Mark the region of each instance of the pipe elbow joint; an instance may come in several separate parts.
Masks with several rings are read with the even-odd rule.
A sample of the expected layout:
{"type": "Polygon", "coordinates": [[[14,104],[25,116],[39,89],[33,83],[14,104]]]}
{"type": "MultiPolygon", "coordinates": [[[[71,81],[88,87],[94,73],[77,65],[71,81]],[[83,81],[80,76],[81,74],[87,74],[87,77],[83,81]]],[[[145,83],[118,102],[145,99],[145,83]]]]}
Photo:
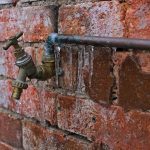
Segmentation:
{"type": "Polygon", "coordinates": [[[42,63],[42,65],[38,66],[37,67],[37,79],[42,80],[42,81],[47,80],[54,76],[55,74],[55,61],[54,57],[46,57],[42,56],[44,57],[42,63]]]}

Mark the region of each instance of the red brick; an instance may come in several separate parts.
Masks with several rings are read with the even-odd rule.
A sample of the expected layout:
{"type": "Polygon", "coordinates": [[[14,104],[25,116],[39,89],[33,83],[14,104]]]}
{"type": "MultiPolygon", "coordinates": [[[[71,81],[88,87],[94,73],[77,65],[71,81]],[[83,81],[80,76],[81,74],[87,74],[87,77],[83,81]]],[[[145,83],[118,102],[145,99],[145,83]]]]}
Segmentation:
{"type": "MultiPolygon", "coordinates": [[[[128,129],[126,121],[125,114],[122,108],[120,107],[113,106],[109,109],[107,109],[108,113],[107,114],[107,119],[106,123],[107,125],[107,129],[105,130],[104,139],[103,137],[103,142],[109,146],[111,150],[112,149],[121,150],[119,149],[125,150],[129,149],[128,146],[129,146],[127,142],[126,141],[127,137],[128,139],[128,129]]],[[[129,141],[131,140],[130,138],[129,141]]],[[[131,149],[133,149],[132,147],[131,149]]]]}
{"type": "Polygon", "coordinates": [[[89,59],[91,68],[90,66],[89,68],[89,64],[86,64],[86,60],[83,68],[83,78],[84,80],[86,93],[90,96],[90,98],[98,102],[104,101],[108,103],[109,101],[110,96],[111,88],[113,84],[113,79],[111,71],[112,66],[111,57],[111,50],[107,48],[105,48],[95,47],[92,56],[91,55],[89,59]]]}
{"type": "Polygon", "coordinates": [[[58,101],[58,117],[57,115],[58,121],[58,126],[63,129],[66,130],[82,135],[86,137],[90,140],[92,140],[96,141],[100,143],[103,141],[104,142],[112,141],[112,143],[116,143],[118,139],[118,137],[121,137],[120,140],[122,141],[122,135],[125,131],[125,127],[124,114],[122,110],[122,109],[115,107],[117,108],[107,108],[106,106],[102,106],[89,100],[66,96],[59,96],[58,101]],[[114,131],[114,129],[115,124],[116,125],[116,129],[114,131]]]}
{"type": "Polygon", "coordinates": [[[3,150],[15,150],[15,148],[11,147],[12,146],[5,144],[7,143],[0,142],[0,149],[3,150]]]}
{"type": "Polygon", "coordinates": [[[2,89],[0,92],[1,99],[0,100],[0,106],[7,108],[18,113],[32,118],[32,117],[42,121],[44,121],[46,120],[50,122],[50,124],[55,125],[56,125],[57,121],[56,110],[56,98],[55,98],[57,94],[44,89],[40,89],[35,87],[31,85],[29,85],[28,89],[23,91],[20,100],[17,101],[11,98],[12,92],[13,90],[11,84],[11,80],[5,80],[7,81],[2,81],[0,82],[2,89]]]}
{"type": "MultiPolygon", "coordinates": [[[[115,1],[112,2],[108,1],[103,2],[86,3],[75,5],[69,5],[60,7],[59,14],[59,33],[66,34],[89,35],[109,36],[116,37],[114,36],[121,37],[124,35],[124,23],[123,21],[124,11],[119,3],[115,1]]],[[[87,52],[78,55],[78,66],[76,66],[76,61],[70,65],[70,61],[71,59],[68,53],[67,54],[62,61],[65,60],[62,64],[62,67],[65,73],[64,78],[59,81],[69,89],[77,87],[77,92],[84,92],[92,99],[98,102],[103,101],[108,102],[110,97],[110,92],[113,82],[112,72],[111,54],[109,50],[103,49],[101,53],[98,47],[94,50],[93,57],[87,52]],[[77,85],[73,83],[77,83],[77,85]]],[[[79,48],[80,51],[84,49],[79,48]]],[[[76,58],[76,56],[73,57],[76,58]]],[[[60,86],[63,87],[65,86],[60,86]]]]}
{"type": "Polygon", "coordinates": [[[83,99],[79,99],[74,97],[64,96],[59,96],[58,99],[58,110],[59,110],[57,115],[58,121],[58,126],[63,129],[66,130],[68,130],[87,137],[91,140],[91,139],[97,137],[95,136],[101,135],[101,137],[104,133],[105,127],[106,112],[105,108],[101,108],[101,106],[91,101],[83,99]]]}
{"type": "Polygon", "coordinates": [[[78,66],[78,53],[77,48],[73,46],[74,47],[68,46],[68,47],[66,46],[65,48],[61,49],[60,55],[61,65],[60,67],[62,68],[64,72],[63,76],[60,76],[60,83],[59,83],[61,87],[67,90],[71,90],[75,91],[77,88],[77,82],[78,66]]]}
{"type": "Polygon", "coordinates": [[[84,47],[82,47],[78,48],[74,46],[70,47],[72,46],[61,49],[61,66],[64,72],[64,74],[60,79],[60,86],[65,89],[70,90],[81,92],[85,92],[90,98],[98,102],[105,101],[105,102],[109,102],[109,100],[113,79],[111,71],[112,66],[111,55],[111,50],[107,48],[100,48],[96,47],[92,49],[91,47],[86,47],[86,51],[84,47]],[[77,51],[79,48],[80,52],[77,51]]]}
{"type": "MultiPolygon", "coordinates": [[[[147,76],[148,78],[150,71],[150,58],[149,53],[143,51],[139,52],[139,51],[134,53],[126,52],[118,52],[115,54],[114,61],[113,61],[115,65],[114,68],[114,73],[117,79],[117,84],[120,89],[122,94],[120,94],[121,101],[125,101],[120,103],[123,104],[121,105],[125,104],[125,108],[127,104],[128,105],[132,105],[131,107],[134,108],[142,109],[144,108],[143,104],[141,106],[141,103],[144,103],[147,101],[148,103],[148,100],[145,99],[146,95],[148,95],[149,91],[148,88],[146,91],[144,87],[143,89],[144,84],[139,86],[138,88],[141,90],[140,92],[135,90],[130,90],[129,91],[128,86],[132,88],[135,87],[135,89],[137,89],[136,85],[141,82],[142,83],[144,79],[146,77],[139,77],[141,76],[136,74],[140,74],[143,76],[147,76]],[[134,72],[135,78],[134,76],[134,80],[131,81],[133,82],[125,81],[122,83],[122,79],[124,79],[119,74],[120,70],[124,75],[127,68],[125,71],[123,67],[125,62],[127,65],[127,60],[125,59],[130,56],[134,59],[136,66],[135,64],[135,68],[133,67],[132,71],[134,72]],[[127,99],[127,94],[123,93],[125,92],[122,90],[126,90],[128,93],[128,97],[127,99]],[[135,97],[133,98],[133,92],[135,96],[136,94],[138,98],[135,97]],[[136,102],[135,101],[136,105],[133,105],[134,102],[133,103],[134,99],[133,101],[134,98],[136,102]],[[128,101],[131,101],[130,104],[128,104],[128,101]],[[125,94],[125,98],[123,98],[123,95],[125,94]],[[120,83],[123,85],[120,86],[119,85],[120,83]],[[128,85],[132,84],[132,87],[128,85]],[[145,95],[142,100],[142,95],[144,96],[145,95]],[[123,84],[124,84],[126,84],[126,89],[125,86],[123,84]],[[137,70],[135,73],[134,70],[137,70]],[[140,99],[141,99],[140,102],[139,99],[140,99]],[[138,107],[136,106],[139,105],[138,107]],[[138,102],[137,100],[138,99],[138,102]]],[[[147,105],[147,109],[149,109],[149,104],[146,103],[145,105],[147,105]]],[[[131,69],[131,65],[128,64],[129,68],[128,67],[128,71],[130,67],[131,69]]],[[[128,74],[126,73],[126,76],[130,75],[128,74]]],[[[147,81],[144,81],[148,83],[147,81]]],[[[125,79],[128,80],[130,79],[125,79]]],[[[134,62],[133,63],[134,65],[134,62]]]]}
{"type": "Polygon", "coordinates": [[[70,149],[75,150],[79,149],[84,150],[91,150],[91,146],[90,144],[79,139],[68,136],[64,133],[58,130],[52,129],[47,129],[40,126],[26,121],[25,123],[24,121],[23,134],[23,143],[24,149],[32,150],[33,149],[58,149],[65,150],[70,149]]]}
{"type": "MultiPolygon", "coordinates": [[[[2,50],[0,52],[0,59],[1,57],[0,62],[0,75],[1,75],[4,74],[2,75],[6,74],[5,65],[4,66],[5,62],[5,54],[2,50]]],[[[0,49],[3,49],[1,47],[0,47],[0,49]]]]}
{"type": "Polygon", "coordinates": [[[149,39],[150,37],[150,12],[149,14],[150,9],[150,5],[149,0],[131,0],[127,1],[128,3],[128,7],[126,15],[126,21],[128,29],[128,37],[136,38],[149,39]]]}
{"type": "Polygon", "coordinates": [[[141,52],[143,51],[139,52],[139,51],[134,53],[126,52],[116,52],[113,59],[115,60],[113,61],[115,65],[119,68],[121,68],[122,65],[125,60],[128,56],[132,56],[133,55],[136,59],[139,66],[142,72],[147,74],[150,73],[150,56],[149,52],[143,52],[145,51],[141,52]]]}
{"type": "Polygon", "coordinates": [[[113,73],[116,79],[116,81],[117,87],[119,84],[119,73],[120,69],[122,66],[122,64],[126,58],[126,57],[130,55],[130,52],[116,52],[113,56],[112,58],[114,66],[113,67],[113,73]]]}
{"type": "Polygon", "coordinates": [[[49,91],[47,91],[44,89],[39,89],[32,86],[29,86],[27,90],[24,90],[24,93],[23,93],[21,98],[19,102],[15,102],[14,100],[11,100],[14,105],[12,107],[13,110],[16,111],[18,110],[18,112],[25,115],[29,117],[35,117],[37,119],[42,121],[47,120],[53,125],[56,125],[57,121],[56,120],[56,102],[55,98],[56,94],[49,91]]]}
{"type": "Polygon", "coordinates": [[[14,49],[11,47],[8,51],[4,51],[2,47],[4,45],[0,45],[0,50],[1,48],[0,55],[0,59],[1,57],[0,64],[0,74],[5,76],[13,78],[16,77],[18,70],[18,69],[15,65],[15,58],[13,54],[14,49]]]}
{"type": "Polygon", "coordinates": [[[90,140],[94,141],[96,147],[96,144],[100,150],[101,147],[107,147],[110,149],[124,149],[122,150],[131,149],[147,149],[149,146],[149,138],[150,134],[149,129],[149,122],[150,124],[149,117],[149,113],[136,112],[132,111],[127,113],[125,113],[121,107],[114,106],[108,107],[103,106],[86,99],[81,99],[73,97],[65,96],[59,96],[58,103],[58,126],[63,129],[66,130],[82,135],[86,137],[90,140]]]}
{"type": "Polygon", "coordinates": [[[55,28],[54,24],[55,20],[54,19],[55,11],[52,7],[44,6],[46,7],[40,6],[36,6],[32,7],[16,8],[7,9],[4,9],[0,10],[0,41],[3,41],[7,39],[11,36],[16,34],[17,32],[22,31],[24,32],[23,40],[26,41],[30,42],[34,42],[38,41],[45,40],[48,35],[52,32],[54,32],[54,28],[55,28]]]}
{"type": "Polygon", "coordinates": [[[10,145],[14,146],[15,147],[21,148],[22,146],[22,125],[20,120],[12,117],[10,115],[2,113],[0,113],[0,141],[7,143],[10,145]]]}
{"type": "Polygon", "coordinates": [[[149,52],[145,53],[147,52],[140,52],[136,54],[136,57],[139,64],[143,73],[145,73],[150,74],[150,53],[149,52]]]}
{"type": "Polygon", "coordinates": [[[122,37],[124,34],[124,26],[123,19],[124,13],[121,5],[116,1],[110,2],[112,1],[103,1],[101,2],[89,3],[85,3],[76,5],[72,5],[62,6],[59,11],[59,33],[68,34],[88,35],[103,36],[118,37],[122,37]]]}
{"type": "Polygon", "coordinates": [[[7,80],[0,80],[0,88],[1,86],[0,95],[0,106],[3,107],[8,108],[9,102],[9,89],[8,91],[9,88],[7,82],[7,80]]]}
{"type": "Polygon", "coordinates": [[[45,120],[50,121],[48,122],[52,125],[57,125],[57,113],[56,106],[57,106],[56,102],[56,98],[57,94],[53,92],[48,91],[43,89],[41,93],[40,92],[39,90],[39,94],[41,94],[42,106],[43,120],[45,120]]]}
{"type": "Polygon", "coordinates": [[[149,92],[150,94],[150,81],[150,75],[145,73],[142,73],[138,62],[136,58],[137,57],[132,56],[130,57],[128,56],[123,63],[120,70],[119,77],[119,105],[120,105],[126,109],[124,110],[136,109],[149,110],[150,108],[150,103],[149,101],[150,97],[149,92]]]}
{"type": "Polygon", "coordinates": [[[130,149],[134,149],[133,148],[137,150],[143,149],[144,150],[148,150],[150,146],[150,140],[149,142],[150,136],[150,114],[148,113],[137,111],[132,111],[128,113],[127,113],[126,117],[127,123],[129,129],[128,134],[128,144],[130,148],[130,149]]]}

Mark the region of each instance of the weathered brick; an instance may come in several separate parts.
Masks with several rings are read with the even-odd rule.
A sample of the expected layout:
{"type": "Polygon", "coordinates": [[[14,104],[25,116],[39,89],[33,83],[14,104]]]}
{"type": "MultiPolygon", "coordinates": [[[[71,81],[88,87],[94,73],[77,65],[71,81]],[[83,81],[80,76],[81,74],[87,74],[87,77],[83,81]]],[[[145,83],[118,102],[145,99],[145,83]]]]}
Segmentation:
{"type": "Polygon", "coordinates": [[[25,115],[29,117],[33,117],[39,120],[43,121],[48,120],[52,125],[56,125],[57,121],[56,120],[56,102],[55,98],[56,94],[49,91],[44,90],[36,88],[32,86],[29,86],[27,90],[24,90],[24,93],[23,93],[21,98],[19,102],[15,102],[14,100],[11,100],[14,105],[12,107],[13,110],[16,111],[18,110],[18,112],[25,115]]]}
{"type": "Polygon", "coordinates": [[[105,102],[109,102],[109,100],[113,79],[111,71],[112,71],[111,52],[111,50],[107,48],[93,47],[93,48],[89,46],[84,47],[66,46],[66,48],[62,49],[61,50],[61,66],[64,72],[64,74],[60,79],[60,86],[65,89],[70,90],[81,92],[85,92],[90,98],[98,102],[105,101],[105,102]]]}
{"type": "Polygon", "coordinates": [[[42,111],[43,115],[41,116],[43,116],[43,120],[49,121],[48,122],[52,125],[57,125],[57,112],[56,108],[57,104],[56,103],[56,99],[57,93],[51,92],[44,89],[43,89],[41,93],[40,94],[40,90],[39,92],[39,96],[41,94],[41,99],[39,100],[42,100],[42,111]]]}
{"type": "Polygon", "coordinates": [[[5,144],[7,143],[0,142],[0,149],[3,150],[15,150],[15,148],[10,146],[10,145],[5,144]]]}
{"type": "Polygon", "coordinates": [[[127,123],[129,131],[128,129],[128,135],[127,142],[128,140],[129,149],[137,149],[135,150],[139,149],[148,150],[150,146],[150,140],[149,142],[150,136],[150,114],[145,112],[135,111],[129,111],[131,112],[127,113],[126,118],[127,123]]]}
{"type": "Polygon", "coordinates": [[[46,149],[52,150],[55,149],[68,150],[70,149],[75,150],[79,149],[86,150],[91,150],[91,145],[88,143],[78,139],[68,136],[64,133],[58,130],[52,129],[47,129],[40,126],[26,121],[25,123],[24,121],[23,132],[23,143],[24,149],[32,150],[35,149],[41,150],[46,149]]]}
{"type": "MultiPolygon", "coordinates": [[[[124,23],[123,21],[124,11],[119,3],[115,1],[112,2],[108,1],[103,2],[91,3],[85,3],[76,5],[72,5],[62,6],[59,11],[59,33],[66,34],[89,35],[109,36],[116,37],[114,36],[121,37],[124,35],[124,23]]],[[[70,65],[71,58],[69,58],[71,54],[67,54],[67,60],[64,56],[62,67],[65,72],[64,77],[62,82],[68,89],[77,87],[77,91],[81,92],[85,92],[92,99],[98,102],[103,101],[109,101],[111,87],[112,87],[113,78],[111,73],[112,69],[111,58],[111,53],[109,49],[102,48],[102,49],[96,47],[93,53],[93,57],[91,52],[81,52],[81,56],[78,52],[78,61],[76,66],[76,61],[70,65]],[[77,85],[73,83],[77,83],[77,85]]],[[[83,49],[78,48],[80,52],[83,49]]],[[[92,49],[88,50],[91,51],[92,49]]]]}
{"type": "Polygon", "coordinates": [[[4,9],[0,10],[0,41],[3,41],[7,39],[11,36],[16,34],[17,32],[22,31],[24,32],[23,39],[24,41],[33,42],[44,40],[45,40],[48,35],[49,34],[55,30],[55,11],[54,6],[52,7],[44,6],[46,7],[40,6],[35,6],[33,7],[14,8],[8,9],[4,9]]]}
{"type": "Polygon", "coordinates": [[[139,64],[143,73],[145,73],[150,74],[150,53],[148,52],[140,52],[135,55],[137,59],[137,61],[139,64]]]}
{"type": "Polygon", "coordinates": [[[125,127],[124,114],[121,108],[117,107],[111,108],[104,106],[102,106],[89,100],[66,96],[59,96],[58,103],[58,117],[57,115],[58,121],[58,126],[63,129],[66,130],[82,135],[86,137],[90,140],[100,143],[104,142],[105,144],[109,144],[109,146],[114,146],[116,145],[112,143],[117,143],[119,137],[120,141],[119,145],[121,142],[123,145],[124,136],[121,136],[126,133],[125,127]]]}
{"type": "Polygon", "coordinates": [[[0,59],[1,57],[0,62],[0,75],[2,75],[6,74],[5,65],[5,55],[3,51],[0,51],[0,59]]]}
{"type": "Polygon", "coordinates": [[[123,106],[126,110],[135,109],[149,110],[150,108],[150,100],[149,102],[150,97],[149,92],[150,94],[150,76],[149,74],[145,74],[141,72],[140,67],[134,56],[132,57],[127,57],[123,63],[119,74],[119,105],[123,106]]]}
{"type": "Polygon", "coordinates": [[[126,21],[128,28],[128,37],[137,38],[147,39],[150,38],[150,12],[149,14],[150,9],[150,5],[149,0],[128,0],[127,2],[128,4],[126,16],[126,21]]]}
{"type": "Polygon", "coordinates": [[[9,102],[9,90],[10,90],[7,83],[9,81],[5,80],[0,80],[0,88],[1,86],[0,95],[0,106],[3,107],[8,108],[9,102]]]}
{"type": "Polygon", "coordinates": [[[68,34],[88,35],[102,36],[121,37],[124,35],[124,30],[123,15],[124,15],[122,7],[117,1],[104,1],[100,2],[90,3],[85,3],[76,5],[72,5],[62,6],[59,11],[59,33],[68,34]]]}
{"type": "Polygon", "coordinates": [[[59,110],[57,115],[58,121],[58,126],[63,129],[68,130],[75,133],[80,134],[84,136],[87,136],[90,140],[96,136],[101,135],[101,137],[104,133],[105,125],[105,119],[106,115],[105,108],[101,109],[101,106],[97,104],[97,106],[94,102],[83,99],[79,99],[74,97],[68,96],[61,96],[61,94],[58,98],[58,110],[59,110]]]}
{"type": "MultiPolygon", "coordinates": [[[[135,109],[133,108],[140,109],[148,109],[150,108],[149,97],[149,86],[148,84],[150,69],[149,70],[150,64],[149,65],[150,60],[149,53],[143,52],[136,52],[132,54],[130,53],[125,53],[121,52],[123,53],[117,53],[116,56],[117,56],[115,69],[116,68],[118,69],[116,70],[121,70],[122,77],[118,75],[117,71],[115,72],[117,76],[116,76],[118,81],[119,93],[120,104],[126,109],[135,109]],[[130,55],[134,56],[135,63],[125,59],[130,55]],[[126,63],[126,69],[125,71],[122,67],[124,63],[126,63]],[[129,68],[127,68],[128,65],[129,68]],[[129,72],[130,69],[130,74],[129,72]],[[132,69],[132,74],[131,72],[132,69]]],[[[126,33],[126,36],[133,38],[149,39],[149,34],[150,30],[149,25],[149,20],[150,16],[148,12],[149,12],[150,5],[148,0],[144,0],[142,1],[138,0],[134,1],[130,0],[126,2],[128,7],[127,6],[126,19],[125,17],[127,27],[128,29],[126,33]]]]}
{"type": "Polygon", "coordinates": [[[19,101],[17,101],[11,98],[12,93],[13,89],[11,85],[11,80],[2,81],[4,80],[0,81],[0,82],[2,89],[0,92],[1,99],[0,100],[0,106],[7,108],[18,113],[32,118],[32,117],[42,121],[48,120],[50,124],[55,125],[56,125],[57,121],[56,107],[56,98],[55,98],[57,94],[53,92],[48,91],[44,89],[40,89],[35,87],[31,85],[29,85],[28,89],[23,91],[23,92],[19,101]]]}
{"type": "Polygon", "coordinates": [[[131,149],[135,149],[135,144],[137,149],[147,149],[149,146],[149,135],[150,137],[149,128],[149,113],[135,112],[130,111],[132,112],[125,113],[121,107],[113,106],[109,107],[103,106],[86,99],[81,99],[73,97],[65,96],[59,96],[58,103],[58,126],[63,129],[66,130],[82,135],[86,137],[90,140],[96,142],[94,143],[100,144],[98,148],[103,147],[111,149],[124,149],[122,150],[131,149]],[[140,142],[137,141],[141,138],[140,142]]]}
{"type": "Polygon", "coordinates": [[[78,50],[74,45],[73,47],[69,46],[65,46],[65,47],[61,49],[60,54],[60,59],[61,63],[60,66],[63,70],[64,72],[63,76],[60,76],[59,85],[60,87],[65,89],[70,90],[76,91],[77,89],[77,84],[78,68],[78,50]]]}
{"type": "Polygon", "coordinates": [[[0,113],[0,141],[7,143],[10,145],[14,146],[15,147],[21,148],[22,146],[22,125],[20,120],[12,117],[7,114],[5,114],[1,112],[0,113]]]}
{"type": "Polygon", "coordinates": [[[15,78],[17,74],[18,70],[18,69],[15,65],[15,58],[13,54],[14,49],[11,47],[8,51],[4,51],[2,47],[4,46],[2,45],[0,45],[0,50],[1,48],[0,55],[0,59],[1,57],[0,62],[0,74],[11,78],[15,78]]]}
{"type": "Polygon", "coordinates": [[[86,93],[90,96],[90,98],[96,101],[97,102],[106,101],[104,102],[109,102],[110,95],[111,91],[111,88],[113,84],[112,69],[111,54],[111,50],[107,48],[105,48],[95,47],[92,56],[89,58],[91,62],[91,68],[89,68],[89,65],[85,63],[84,67],[83,68],[83,78],[84,80],[86,93]]]}
{"type": "Polygon", "coordinates": [[[149,87],[148,82],[149,75],[150,71],[150,57],[148,52],[143,52],[145,51],[141,52],[137,52],[133,53],[127,52],[118,52],[115,54],[114,61],[115,66],[114,67],[114,73],[116,77],[119,90],[119,98],[121,102],[118,102],[126,109],[130,109],[134,108],[139,109],[148,109],[150,108],[149,103],[149,98],[147,97],[149,92],[148,87],[149,87]],[[132,60],[129,60],[128,57],[131,57],[132,60]],[[129,88],[133,89],[134,87],[134,90],[129,90],[129,88]],[[135,80],[132,80],[132,76],[133,78],[135,80]],[[129,75],[129,71],[130,69],[130,73],[129,75]],[[133,61],[133,62],[130,61],[134,60],[133,61]],[[146,83],[146,85],[143,84],[146,83]],[[126,70],[125,68],[126,65],[126,70]],[[120,85],[121,83],[121,87],[120,85]],[[138,84],[138,88],[137,86],[138,84]],[[129,104],[128,102],[129,100],[129,104]]]}

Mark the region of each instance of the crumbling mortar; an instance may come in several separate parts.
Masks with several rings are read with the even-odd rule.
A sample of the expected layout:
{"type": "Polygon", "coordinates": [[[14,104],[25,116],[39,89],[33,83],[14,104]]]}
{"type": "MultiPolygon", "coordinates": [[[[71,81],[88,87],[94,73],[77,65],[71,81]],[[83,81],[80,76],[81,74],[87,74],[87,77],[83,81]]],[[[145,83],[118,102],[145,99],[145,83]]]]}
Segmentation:
{"type": "MultiPolygon", "coordinates": [[[[112,104],[117,105],[118,103],[119,87],[119,67],[115,62],[116,60],[115,59],[117,48],[113,48],[115,49],[112,48],[112,71],[113,80],[113,84],[111,88],[110,100],[112,104]]],[[[126,1],[127,0],[119,0],[119,1],[122,6],[121,8],[123,9],[122,18],[121,17],[123,24],[124,22],[124,35],[122,36],[127,37],[128,37],[128,26],[126,21],[126,17],[128,5],[126,1]]]]}
{"type": "Polygon", "coordinates": [[[60,128],[56,125],[47,125],[46,122],[42,122],[41,120],[41,122],[38,120],[34,118],[28,117],[24,115],[20,115],[19,113],[11,111],[5,108],[1,108],[0,106],[0,112],[3,113],[7,114],[7,115],[12,117],[13,118],[21,120],[22,124],[24,122],[30,122],[40,126],[46,129],[50,130],[54,130],[63,132],[66,136],[64,137],[70,136],[74,138],[82,140],[82,141],[87,143],[91,143],[92,141],[91,142],[88,138],[87,140],[87,137],[74,133],[70,132],[71,131],[64,130],[60,128]]]}
{"type": "Polygon", "coordinates": [[[123,3],[122,2],[123,16],[122,20],[124,23],[124,35],[123,36],[127,38],[130,36],[128,36],[129,34],[129,26],[127,22],[128,17],[127,19],[127,13],[129,5],[126,1],[123,3]]]}
{"type": "MultiPolygon", "coordinates": [[[[85,1],[83,0],[21,0],[17,2],[17,4],[12,3],[0,4],[0,10],[3,9],[7,8],[20,7],[27,7],[31,6],[29,7],[36,6],[48,6],[53,5],[57,6],[66,5],[74,5],[78,4],[85,3],[85,1]]],[[[99,0],[90,0],[86,1],[86,2],[90,2],[94,3],[95,2],[99,2],[99,0]]],[[[124,0],[117,0],[121,3],[123,3],[126,1],[124,0]]],[[[110,1],[108,0],[102,0],[105,1],[110,1]]]]}
{"type": "MultiPolygon", "coordinates": [[[[21,7],[36,6],[41,6],[54,5],[58,6],[65,5],[74,5],[78,4],[85,3],[85,1],[83,0],[73,0],[75,1],[71,0],[50,0],[52,1],[48,0],[41,0],[35,1],[33,0],[29,1],[31,0],[25,1],[27,0],[22,0],[20,5],[21,7]]],[[[86,1],[87,2],[99,2],[99,0],[93,0],[95,1],[91,0],[90,0],[86,1]]],[[[107,0],[102,0],[105,1],[109,1],[107,0]]]]}
{"type": "Polygon", "coordinates": [[[0,4],[0,10],[5,9],[6,9],[14,7],[13,4],[0,4]]]}
{"type": "Polygon", "coordinates": [[[113,81],[111,88],[110,93],[109,103],[112,104],[117,104],[118,102],[118,86],[117,79],[118,81],[116,74],[115,73],[116,69],[115,71],[116,65],[115,67],[114,59],[116,51],[116,47],[114,51],[114,49],[111,50],[111,64],[112,70],[111,70],[113,81]]]}

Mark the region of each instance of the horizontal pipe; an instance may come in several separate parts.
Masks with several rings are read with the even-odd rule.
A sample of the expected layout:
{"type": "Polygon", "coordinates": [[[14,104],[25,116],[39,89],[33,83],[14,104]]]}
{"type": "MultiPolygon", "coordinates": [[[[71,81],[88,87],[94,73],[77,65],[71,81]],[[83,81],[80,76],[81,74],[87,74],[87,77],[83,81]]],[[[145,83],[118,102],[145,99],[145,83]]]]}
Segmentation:
{"type": "Polygon", "coordinates": [[[88,45],[99,46],[97,45],[104,47],[114,47],[118,48],[131,49],[146,50],[150,50],[150,40],[139,39],[123,38],[106,37],[92,36],[87,36],[65,35],[57,35],[56,37],[56,33],[55,33],[51,34],[51,37],[53,37],[55,36],[55,39],[53,39],[53,44],[58,43],[58,44],[61,43],[71,44],[75,43],[76,44],[81,44],[88,45]],[[52,35],[54,34],[54,36],[52,35]]]}

